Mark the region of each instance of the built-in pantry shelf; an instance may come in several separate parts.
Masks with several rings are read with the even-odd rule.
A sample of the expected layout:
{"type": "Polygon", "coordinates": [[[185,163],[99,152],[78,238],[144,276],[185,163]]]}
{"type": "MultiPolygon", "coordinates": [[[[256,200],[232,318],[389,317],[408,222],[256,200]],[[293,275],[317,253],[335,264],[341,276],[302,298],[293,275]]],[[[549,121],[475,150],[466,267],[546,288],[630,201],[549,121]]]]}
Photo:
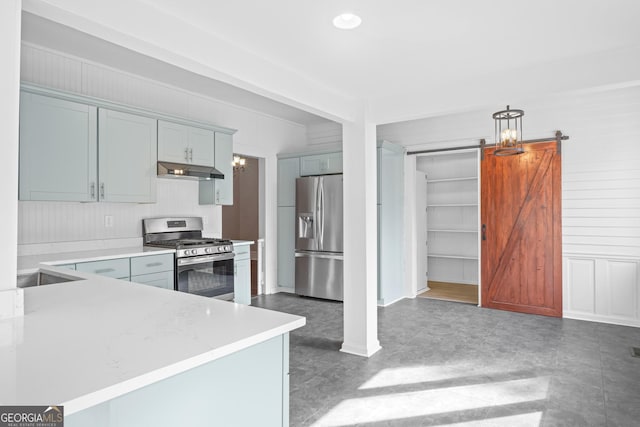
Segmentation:
{"type": "Polygon", "coordinates": [[[474,260],[480,259],[476,256],[455,255],[429,253],[427,256],[430,258],[440,258],[453,259],[474,260]]]}
{"type": "Polygon", "coordinates": [[[476,203],[470,203],[468,204],[464,203],[462,204],[429,204],[428,203],[427,208],[436,207],[476,207],[479,205],[476,203]]]}
{"type": "Polygon", "coordinates": [[[477,234],[479,230],[471,230],[451,229],[437,229],[431,228],[427,230],[429,231],[427,232],[431,232],[452,233],[472,233],[477,234]]]}
{"type": "Polygon", "coordinates": [[[432,179],[427,179],[427,183],[431,184],[432,183],[438,183],[453,182],[466,181],[470,181],[477,180],[478,178],[474,176],[470,177],[458,177],[452,178],[432,179]]]}
{"type": "Polygon", "coordinates": [[[426,254],[428,280],[453,283],[479,284],[479,258],[480,254],[479,237],[479,154],[477,150],[436,155],[428,155],[417,158],[417,169],[426,174],[425,196],[426,214],[425,235],[427,242],[426,254]]]}

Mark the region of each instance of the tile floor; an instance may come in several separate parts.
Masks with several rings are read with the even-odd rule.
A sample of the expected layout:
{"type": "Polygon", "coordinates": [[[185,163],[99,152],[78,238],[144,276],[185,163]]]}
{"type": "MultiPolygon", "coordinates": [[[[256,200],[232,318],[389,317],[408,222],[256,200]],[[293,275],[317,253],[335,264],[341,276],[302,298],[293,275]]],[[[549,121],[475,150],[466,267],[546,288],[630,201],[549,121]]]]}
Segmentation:
{"type": "Polygon", "coordinates": [[[640,328],[635,328],[482,309],[471,305],[425,299],[405,299],[385,308],[378,308],[380,351],[368,359],[339,352],[342,339],[342,304],[284,294],[255,297],[252,305],[305,316],[308,324],[290,334],[290,426],[346,426],[357,425],[380,426],[625,426],[640,426],[640,358],[631,358],[631,346],[640,347],[640,328]]]}

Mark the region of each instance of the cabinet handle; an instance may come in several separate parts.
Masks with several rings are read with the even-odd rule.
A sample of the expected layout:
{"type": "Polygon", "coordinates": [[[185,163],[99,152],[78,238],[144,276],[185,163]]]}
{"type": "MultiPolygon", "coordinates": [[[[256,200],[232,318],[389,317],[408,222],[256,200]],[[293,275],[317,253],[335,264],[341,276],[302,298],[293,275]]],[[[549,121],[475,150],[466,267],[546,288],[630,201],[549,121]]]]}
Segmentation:
{"type": "Polygon", "coordinates": [[[99,269],[95,270],[96,275],[97,274],[101,274],[115,271],[115,269],[113,268],[105,268],[103,269],[99,269]]]}
{"type": "Polygon", "coordinates": [[[187,146],[184,151],[184,155],[185,161],[188,161],[189,159],[189,149],[187,146]]]}
{"type": "Polygon", "coordinates": [[[220,201],[220,190],[216,190],[216,203],[218,204],[220,201]]]}
{"type": "Polygon", "coordinates": [[[161,266],[162,264],[162,262],[152,262],[154,263],[150,263],[146,264],[146,267],[150,267],[161,266]]]}
{"type": "Polygon", "coordinates": [[[482,224],[482,240],[485,241],[486,239],[486,224],[482,224]]]}
{"type": "Polygon", "coordinates": [[[191,161],[192,163],[193,159],[193,148],[190,148],[189,151],[189,161],[191,161]]]}
{"type": "Polygon", "coordinates": [[[103,199],[104,199],[105,195],[105,187],[104,182],[100,184],[100,198],[103,199]]]}
{"type": "Polygon", "coordinates": [[[90,185],[90,197],[92,200],[95,199],[95,190],[96,190],[95,186],[95,182],[92,182],[90,185]]]}

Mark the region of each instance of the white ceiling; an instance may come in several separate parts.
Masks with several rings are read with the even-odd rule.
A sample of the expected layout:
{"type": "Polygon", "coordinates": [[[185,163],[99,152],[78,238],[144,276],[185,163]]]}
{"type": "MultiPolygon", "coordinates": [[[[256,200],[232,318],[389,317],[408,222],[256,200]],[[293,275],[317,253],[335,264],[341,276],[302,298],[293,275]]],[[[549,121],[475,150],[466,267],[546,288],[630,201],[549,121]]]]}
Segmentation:
{"type": "Polygon", "coordinates": [[[163,82],[186,90],[267,114],[307,126],[327,122],[324,118],[240,88],[180,68],[89,35],[29,13],[23,13],[22,24],[22,37],[23,41],[60,51],[88,60],[110,66],[141,76],[148,76],[156,79],[160,78],[163,82]]]}
{"type": "MultiPolygon", "coordinates": [[[[640,0],[587,1],[583,0],[398,0],[392,1],[352,0],[241,0],[227,1],[193,0],[114,0],[96,3],[79,0],[23,0],[26,10],[194,72],[329,118],[352,120],[354,110],[365,104],[375,121],[381,123],[465,110],[494,103],[504,104],[536,96],[640,80],[640,0]],[[355,12],[364,20],[360,28],[351,31],[337,30],[331,24],[333,17],[345,11],[355,12]]],[[[299,120],[314,120],[303,115],[299,120]]]]}

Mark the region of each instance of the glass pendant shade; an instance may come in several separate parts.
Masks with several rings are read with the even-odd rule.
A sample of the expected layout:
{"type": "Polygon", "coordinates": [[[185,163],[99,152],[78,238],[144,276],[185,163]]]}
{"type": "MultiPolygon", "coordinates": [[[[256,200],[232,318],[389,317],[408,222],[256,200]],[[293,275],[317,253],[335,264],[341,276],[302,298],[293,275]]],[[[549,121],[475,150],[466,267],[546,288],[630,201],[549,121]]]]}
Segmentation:
{"type": "Polygon", "coordinates": [[[512,109],[507,105],[506,110],[499,111],[493,114],[495,129],[495,144],[496,148],[494,152],[495,156],[504,156],[521,154],[524,152],[522,138],[522,118],[524,115],[524,110],[512,109]]]}

